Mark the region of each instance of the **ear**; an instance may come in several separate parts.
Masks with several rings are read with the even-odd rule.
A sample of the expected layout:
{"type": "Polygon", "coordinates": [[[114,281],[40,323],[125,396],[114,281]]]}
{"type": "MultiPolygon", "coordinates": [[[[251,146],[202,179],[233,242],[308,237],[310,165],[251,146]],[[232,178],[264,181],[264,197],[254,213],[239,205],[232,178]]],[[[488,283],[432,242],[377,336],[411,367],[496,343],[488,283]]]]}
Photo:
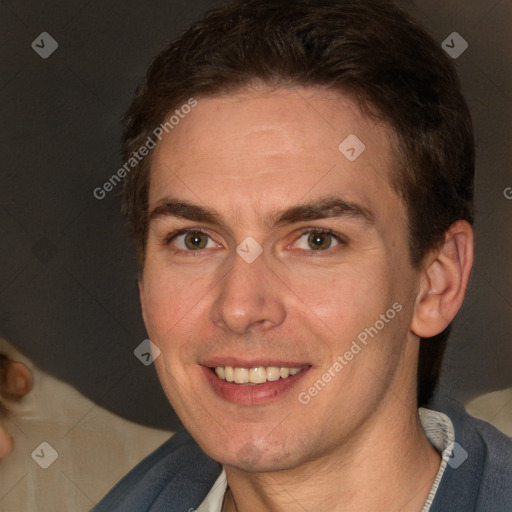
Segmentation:
{"type": "Polygon", "coordinates": [[[468,222],[461,220],[454,223],[446,232],[443,245],[426,259],[426,263],[422,273],[420,287],[416,300],[411,326],[411,330],[419,337],[432,337],[443,331],[455,317],[463,302],[474,260],[474,242],[473,229],[468,222]]]}

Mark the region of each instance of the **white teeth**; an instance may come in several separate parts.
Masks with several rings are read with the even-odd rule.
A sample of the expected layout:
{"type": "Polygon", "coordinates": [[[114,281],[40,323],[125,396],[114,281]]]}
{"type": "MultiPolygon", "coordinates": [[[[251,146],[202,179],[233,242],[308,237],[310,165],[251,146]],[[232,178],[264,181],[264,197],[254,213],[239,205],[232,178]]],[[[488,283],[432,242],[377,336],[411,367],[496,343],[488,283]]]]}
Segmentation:
{"type": "Polygon", "coordinates": [[[248,369],[244,368],[240,368],[236,367],[235,369],[234,367],[234,382],[238,384],[245,384],[249,382],[249,373],[248,369]]]}
{"type": "Polygon", "coordinates": [[[258,368],[253,368],[249,370],[249,382],[253,383],[254,384],[258,384],[266,382],[267,378],[266,369],[263,367],[256,367],[258,368]]]}
{"type": "Polygon", "coordinates": [[[280,376],[280,369],[277,367],[267,367],[266,370],[266,379],[271,382],[279,380],[280,376]]]}
{"type": "Polygon", "coordinates": [[[305,367],[296,367],[292,368],[271,366],[269,367],[257,367],[249,369],[245,368],[225,366],[227,367],[216,367],[215,372],[219,379],[229,382],[234,382],[238,384],[261,384],[267,382],[273,382],[283,378],[296,375],[302,371],[305,367]]]}
{"type": "MultiPolygon", "coordinates": [[[[228,366],[224,368],[225,380],[229,382],[233,382],[234,380],[234,372],[233,368],[228,366]]],[[[220,375],[219,378],[221,378],[220,375]]]]}

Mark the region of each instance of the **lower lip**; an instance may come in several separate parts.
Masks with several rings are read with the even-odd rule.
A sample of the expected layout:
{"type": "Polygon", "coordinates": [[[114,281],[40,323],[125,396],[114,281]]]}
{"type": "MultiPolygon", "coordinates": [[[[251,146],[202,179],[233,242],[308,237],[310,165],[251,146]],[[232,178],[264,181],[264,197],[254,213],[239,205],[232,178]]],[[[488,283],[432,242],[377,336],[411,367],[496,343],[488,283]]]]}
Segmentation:
{"type": "Polygon", "coordinates": [[[306,367],[298,374],[270,382],[255,385],[231,383],[221,379],[209,368],[202,366],[202,370],[207,380],[216,394],[225,400],[233,403],[245,405],[259,405],[268,403],[290,391],[292,387],[297,386],[302,380],[305,374],[309,371],[310,367],[306,367]]]}

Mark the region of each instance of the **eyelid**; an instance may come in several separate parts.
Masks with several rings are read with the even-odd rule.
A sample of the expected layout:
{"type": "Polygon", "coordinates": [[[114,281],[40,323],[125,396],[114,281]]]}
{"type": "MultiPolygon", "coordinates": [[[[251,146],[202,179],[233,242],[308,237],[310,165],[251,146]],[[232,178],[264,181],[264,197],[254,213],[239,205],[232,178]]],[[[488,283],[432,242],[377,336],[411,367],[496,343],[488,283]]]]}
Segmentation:
{"type": "MultiPolygon", "coordinates": [[[[331,229],[319,227],[310,227],[308,228],[302,228],[294,238],[292,242],[286,245],[287,249],[294,245],[302,237],[311,233],[321,233],[330,235],[338,244],[325,250],[314,250],[298,249],[302,251],[316,253],[326,253],[333,249],[339,245],[346,245],[348,242],[344,236],[333,231],[331,229]]],[[[181,228],[167,235],[164,240],[165,245],[169,245],[174,240],[178,237],[190,233],[200,233],[205,235],[216,244],[220,245],[210,234],[206,228],[193,227],[191,228],[181,228]]],[[[174,250],[178,253],[194,254],[205,251],[205,249],[190,250],[176,249],[174,250]]]]}
{"type": "MultiPolygon", "coordinates": [[[[220,245],[204,228],[183,228],[172,232],[164,237],[164,245],[170,245],[177,237],[191,233],[200,233],[206,236],[217,245],[220,245]]],[[[191,250],[187,250],[176,248],[176,253],[184,253],[193,254],[205,251],[203,249],[191,250]]]]}
{"type": "Polygon", "coordinates": [[[208,231],[204,228],[194,227],[190,228],[186,227],[188,228],[183,228],[177,229],[173,231],[165,236],[165,242],[169,242],[171,241],[178,236],[183,234],[199,232],[199,233],[203,233],[211,237],[208,231]]]}
{"type": "MultiPolygon", "coordinates": [[[[335,247],[337,247],[339,245],[345,245],[349,242],[344,236],[335,232],[330,229],[326,228],[314,227],[309,228],[305,228],[300,231],[299,235],[295,237],[292,243],[287,245],[287,248],[294,244],[301,238],[305,235],[313,233],[320,233],[329,235],[338,243],[335,247]]],[[[308,251],[304,249],[298,249],[303,251],[319,253],[323,252],[325,253],[334,248],[333,246],[328,249],[322,250],[312,250],[308,251]]]]}

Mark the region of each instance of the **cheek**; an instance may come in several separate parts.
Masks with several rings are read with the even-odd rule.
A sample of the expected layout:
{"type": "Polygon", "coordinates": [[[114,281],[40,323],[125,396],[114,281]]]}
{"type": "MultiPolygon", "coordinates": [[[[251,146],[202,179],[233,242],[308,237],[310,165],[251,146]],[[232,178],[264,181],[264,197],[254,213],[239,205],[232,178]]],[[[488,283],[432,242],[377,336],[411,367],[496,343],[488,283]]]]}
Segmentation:
{"type": "Polygon", "coordinates": [[[144,289],[141,295],[141,301],[147,330],[149,334],[159,338],[167,338],[175,328],[187,323],[187,319],[195,314],[197,309],[201,308],[201,302],[208,288],[207,284],[201,279],[193,279],[176,273],[172,273],[166,268],[155,269],[147,268],[144,277],[144,289]]]}
{"type": "Polygon", "coordinates": [[[298,272],[294,277],[292,289],[310,312],[321,319],[329,326],[338,327],[342,325],[348,327],[352,324],[363,322],[368,314],[370,319],[376,310],[389,307],[387,303],[392,295],[386,285],[383,271],[370,264],[364,268],[348,265],[333,272],[319,272],[315,276],[305,277],[298,272]]]}
{"type": "Polygon", "coordinates": [[[157,369],[165,381],[175,378],[183,380],[182,369],[179,364],[196,364],[198,346],[197,341],[209,332],[208,326],[205,319],[209,318],[208,309],[211,295],[208,291],[211,284],[202,278],[196,279],[178,274],[166,275],[165,270],[152,273],[148,272],[145,279],[144,293],[142,297],[145,324],[149,339],[161,350],[161,357],[156,361],[161,367],[157,369]]]}
{"type": "Polygon", "coordinates": [[[361,354],[357,356],[358,364],[350,367],[360,367],[364,362],[372,365],[380,360],[387,360],[396,350],[400,350],[401,341],[404,337],[404,313],[401,306],[402,295],[389,270],[375,266],[370,266],[364,269],[353,269],[338,276],[324,292],[316,289],[315,296],[316,303],[310,308],[317,316],[321,316],[324,329],[331,360],[351,349],[353,342],[359,343],[361,354]],[[397,313],[396,308],[402,311],[397,313]]]}
{"type": "Polygon", "coordinates": [[[173,299],[175,295],[169,287],[155,281],[150,278],[145,278],[145,287],[144,294],[142,298],[142,305],[146,327],[152,341],[156,342],[161,338],[163,333],[171,327],[171,323],[176,317],[176,305],[173,299]]]}

